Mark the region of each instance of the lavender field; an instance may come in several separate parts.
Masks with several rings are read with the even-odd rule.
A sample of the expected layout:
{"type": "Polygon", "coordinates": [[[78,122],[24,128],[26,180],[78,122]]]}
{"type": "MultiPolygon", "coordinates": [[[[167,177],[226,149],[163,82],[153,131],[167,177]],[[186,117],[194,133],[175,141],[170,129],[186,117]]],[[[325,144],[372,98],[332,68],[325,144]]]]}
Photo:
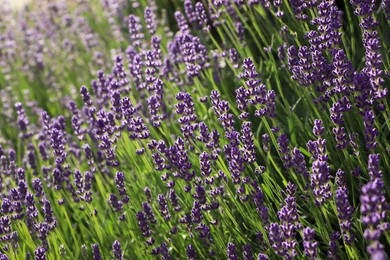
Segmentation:
{"type": "Polygon", "coordinates": [[[388,89],[390,81],[390,1],[358,0],[343,1],[317,0],[36,0],[19,9],[3,1],[0,6],[0,260],[42,259],[164,259],[245,259],[357,259],[386,260],[390,254],[390,113],[388,89]]]}

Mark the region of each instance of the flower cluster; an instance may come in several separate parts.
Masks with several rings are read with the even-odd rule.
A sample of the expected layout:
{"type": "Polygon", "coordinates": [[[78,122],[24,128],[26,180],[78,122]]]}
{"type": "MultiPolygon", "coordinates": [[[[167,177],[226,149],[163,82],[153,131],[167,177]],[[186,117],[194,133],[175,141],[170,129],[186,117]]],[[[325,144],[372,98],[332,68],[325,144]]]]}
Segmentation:
{"type": "Polygon", "coordinates": [[[357,0],[342,3],[332,0],[227,0],[195,1],[129,0],[75,1],[53,0],[30,3],[25,8],[12,10],[7,0],[0,8],[0,259],[128,259],[160,258],[165,259],[304,259],[318,259],[326,256],[330,259],[386,259],[390,228],[388,180],[385,172],[389,167],[389,119],[387,93],[389,64],[386,28],[390,16],[389,1],[357,0]]]}

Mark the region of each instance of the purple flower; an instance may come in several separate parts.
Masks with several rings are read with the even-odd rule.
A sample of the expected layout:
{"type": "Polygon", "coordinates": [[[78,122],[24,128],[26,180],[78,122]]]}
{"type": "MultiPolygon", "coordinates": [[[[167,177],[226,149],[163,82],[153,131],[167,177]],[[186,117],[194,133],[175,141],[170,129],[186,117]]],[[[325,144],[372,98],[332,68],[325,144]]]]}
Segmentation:
{"type": "Polygon", "coordinates": [[[176,94],[176,99],[181,102],[175,105],[177,115],[178,114],[182,116],[178,119],[179,124],[181,124],[180,130],[185,138],[189,138],[194,136],[194,135],[193,131],[198,128],[198,124],[196,123],[197,117],[195,113],[195,109],[193,100],[190,94],[185,92],[180,92],[176,94]]]}
{"type": "Polygon", "coordinates": [[[286,250],[284,246],[283,245],[283,236],[281,233],[280,226],[276,223],[271,223],[269,227],[269,238],[272,248],[278,256],[283,257],[287,256],[286,255],[286,250]]]}
{"type": "Polygon", "coordinates": [[[130,15],[128,19],[128,29],[130,34],[130,38],[134,47],[140,46],[141,45],[141,41],[144,37],[144,34],[140,31],[142,30],[142,26],[140,23],[140,18],[134,15],[130,15]]]}
{"type": "Polygon", "coordinates": [[[235,244],[229,242],[227,246],[227,259],[230,260],[238,260],[238,257],[235,244]]]}
{"type": "Polygon", "coordinates": [[[281,221],[280,229],[283,235],[284,240],[282,245],[285,249],[285,253],[287,258],[292,258],[296,257],[297,253],[295,248],[298,242],[295,239],[297,229],[301,229],[301,224],[299,223],[298,214],[295,195],[296,191],[296,187],[293,183],[288,183],[286,191],[288,195],[286,199],[284,200],[285,204],[278,212],[278,216],[281,221]]]}
{"type": "Polygon", "coordinates": [[[237,22],[234,24],[236,33],[238,38],[240,42],[243,42],[244,41],[245,33],[244,27],[241,22],[237,22]]]}
{"type": "Polygon", "coordinates": [[[382,172],[379,167],[380,167],[380,159],[381,155],[379,154],[370,154],[368,157],[368,168],[371,181],[376,179],[378,178],[382,178],[382,172]]]}
{"type": "Polygon", "coordinates": [[[155,218],[155,216],[151,207],[147,202],[143,202],[145,203],[142,203],[142,205],[144,212],[146,215],[146,219],[152,224],[156,224],[157,222],[155,218]]]}
{"type": "Polygon", "coordinates": [[[292,157],[292,161],[294,169],[298,172],[296,173],[302,174],[306,181],[307,182],[309,182],[309,173],[307,169],[305,157],[304,156],[299,149],[295,147],[291,152],[292,157]]]}
{"type": "Polygon", "coordinates": [[[259,252],[257,259],[258,260],[269,260],[268,256],[264,254],[260,253],[259,252]]]}
{"type": "Polygon", "coordinates": [[[171,216],[169,213],[168,207],[165,196],[163,194],[159,194],[158,197],[159,209],[161,213],[164,218],[165,222],[166,221],[170,220],[171,216]]]}
{"type": "Polygon", "coordinates": [[[338,244],[337,242],[340,237],[340,233],[338,232],[332,232],[330,235],[330,240],[327,255],[329,260],[338,260],[339,258],[338,248],[338,244]]]}
{"type": "Polygon", "coordinates": [[[367,252],[373,254],[377,250],[381,250],[385,248],[380,242],[380,238],[384,230],[388,225],[386,221],[387,216],[386,211],[389,210],[389,203],[386,201],[384,187],[385,189],[385,184],[380,178],[376,178],[365,185],[361,188],[360,202],[361,202],[360,210],[362,223],[366,226],[364,233],[364,238],[368,241],[367,252]]]}
{"type": "Polygon", "coordinates": [[[100,260],[101,258],[100,254],[99,245],[97,244],[92,244],[92,254],[93,260],[100,260]]]}
{"type": "Polygon", "coordinates": [[[172,205],[173,206],[175,211],[177,212],[181,210],[181,208],[179,204],[178,198],[174,190],[175,189],[170,189],[169,191],[169,195],[168,195],[172,205]]]}
{"type": "Polygon", "coordinates": [[[156,26],[154,14],[152,10],[149,6],[147,6],[144,11],[144,15],[146,26],[148,30],[151,35],[155,34],[156,30],[156,26]]]}
{"type": "Polygon", "coordinates": [[[45,249],[42,247],[38,247],[34,252],[35,256],[35,260],[46,260],[46,249],[45,249]]]}
{"type": "Polygon", "coordinates": [[[371,255],[370,259],[373,260],[387,260],[388,258],[388,257],[387,253],[383,250],[378,250],[374,251],[371,255]]]}
{"type": "Polygon", "coordinates": [[[190,260],[196,260],[196,253],[194,248],[193,245],[189,244],[191,245],[187,245],[186,249],[187,259],[190,260]]]}
{"type": "Polygon", "coordinates": [[[201,223],[195,227],[195,230],[198,231],[199,236],[203,241],[205,245],[209,245],[209,244],[213,243],[213,240],[211,236],[211,231],[210,227],[204,224],[205,223],[201,223]]]}
{"type": "Polygon", "coordinates": [[[122,249],[121,251],[121,245],[119,241],[117,240],[115,240],[112,245],[112,249],[113,249],[112,251],[114,255],[115,258],[119,260],[125,259],[123,257],[122,249]]]}
{"type": "Polygon", "coordinates": [[[120,199],[119,201],[117,197],[115,194],[110,194],[110,203],[113,208],[114,212],[121,212],[123,209],[123,203],[120,199]]]}
{"type": "Polygon", "coordinates": [[[200,166],[201,174],[204,176],[209,176],[211,172],[210,157],[206,152],[204,152],[199,155],[200,166]]]}
{"type": "Polygon", "coordinates": [[[20,137],[24,139],[28,138],[32,136],[32,133],[28,132],[29,119],[28,118],[20,102],[19,102],[15,104],[15,107],[17,115],[17,122],[19,127],[20,133],[20,137]]]}
{"type": "Polygon", "coordinates": [[[195,5],[196,12],[197,16],[197,21],[198,19],[199,24],[203,29],[203,30],[207,32],[210,30],[210,26],[207,25],[208,21],[208,16],[205,9],[203,4],[201,2],[197,2],[195,5]]]}
{"type": "Polygon", "coordinates": [[[366,109],[364,115],[364,124],[365,128],[364,132],[366,143],[366,147],[368,150],[375,149],[377,145],[376,138],[378,135],[378,131],[374,126],[375,116],[373,110],[369,109],[366,109]]]}
{"type": "Polygon", "coordinates": [[[351,206],[348,201],[348,192],[346,186],[339,186],[336,191],[336,195],[335,197],[337,210],[338,212],[338,216],[340,223],[340,227],[343,234],[343,238],[345,242],[345,243],[350,245],[352,244],[354,239],[354,235],[351,233],[352,225],[352,215],[354,211],[354,210],[351,206]]]}
{"type": "Polygon", "coordinates": [[[261,189],[261,188],[256,181],[253,181],[251,184],[254,189],[254,190],[252,194],[252,199],[255,204],[257,213],[258,213],[262,221],[263,225],[268,225],[268,209],[265,205],[264,200],[264,195],[261,189]]]}
{"type": "Polygon", "coordinates": [[[161,254],[161,259],[163,260],[167,260],[171,259],[167,245],[167,244],[168,243],[164,242],[160,245],[159,250],[159,254],[161,254]]]}
{"type": "Polygon", "coordinates": [[[254,142],[253,134],[251,128],[252,123],[248,121],[242,123],[241,133],[242,153],[247,163],[253,163],[256,159],[255,147],[254,142]]]}
{"type": "Polygon", "coordinates": [[[198,20],[197,13],[191,0],[185,0],[184,3],[184,11],[187,18],[190,23],[191,24],[195,24],[198,20]]]}
{"type": "Polygon", "coordinates": [[[122,172],[117,172],[115,176],[115,183],[118,190],[119,194],[122,198],[122,202],[124,203],[128,203],[130,199],[130,198],[127,194],[124,181],[124,173],[122,172]]]}
{"type": "Polygon", "coordinates": [[[304,229],[303,230],[303,237],[304,243],[303,241],[304,248],[304,252],[307,257],[311,259],[315,259],[317,255],[317,252],[318,242],[315,241],[315,238],[316,234],[315,230],[308,227],[304,229]]]}
{"type": "Polygon", "coordinates": [[[242,86],[236,89],[236,102],[239,109],[244,112],[240,116],[241,119],[245,119],[250,115],[246,111],[249,104],[256,105],[260,103],[261,107],[255,111],[255,116],[266,116],[272,118],[276,117],[275,99],[276,97],[274,90],[266,90],[266,86],[262,84],[253,62],[250,58],[246,58],[243,62],[243,66],[244,72],[239,75],[239,78],[245,79],[245,83],[246,87],[242,86]]]}
{"type": "Polygon", "coordinates": [[[143,236],[145,237],[149,237],[152,233],[147,222],[147,216],[145,212],[141,211],[140,210],[137,214],[138,225],[141,230],[143,236]]]}
{"type": "Polygon", "coordinates": [[[321,135],[323,135],[325,128],[324,128],[321,120],[317,119],[315,119],[314,122],[313,130],[313,134],[317,137],[321,137],[321,135]]]}
{"type": "Polygon", "coordinates": [[[194,201],[193,206],[191,210],[191,219],[193,223],[197,223],[197,224],[201,223],[202,219],[203,219],[203,215],[201,209],[201,205],[199,201],[194,201]]]}
{"type": "MultiPolygon", "coordinates": [[[[186,34],[190,32],[189,29],[189,27],[186,21],[184,16],[180,11],[176,11],[174,15],[175,15],[175,19],[180,31],[185,35],[186,34]]],[[[194,13],[191,9],[191,16],[194,13]]]]}
{"type": "Polygon", "coordinates": [[[279,148],[279,153],[280,151],[282,162],[283,160],[283,165],[287,168],[289,168],[293,166],[292,157],[291,159],[291,154],[289,146],[289,140],[286,134],[281,134],[277,139],[278,144],[279,148]]]}
{"type": "Polygon", "coordinates": [[[253,254],[251,248],[250,244],[247,244],[243,246],[243,254],[244,260],[254,260],[253,254]]]}

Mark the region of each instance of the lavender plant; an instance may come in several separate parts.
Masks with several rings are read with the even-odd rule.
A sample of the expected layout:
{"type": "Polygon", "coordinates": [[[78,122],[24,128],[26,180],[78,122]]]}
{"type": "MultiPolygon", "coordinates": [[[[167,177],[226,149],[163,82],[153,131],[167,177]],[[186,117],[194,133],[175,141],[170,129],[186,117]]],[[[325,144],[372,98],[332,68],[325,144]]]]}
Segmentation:
{"type": "Polygon", "coordinates": [[[389,214],[390,122],[388,90],[390,70],[390,2],[385,0],[336,1],[328,0],[293,1],[239,0],[168,1],[144,0],[45,0],[33,2],[16,11],[5,3],[0,8],[0,259],[320,259],[387,259],[390,252],[389,214]]]}

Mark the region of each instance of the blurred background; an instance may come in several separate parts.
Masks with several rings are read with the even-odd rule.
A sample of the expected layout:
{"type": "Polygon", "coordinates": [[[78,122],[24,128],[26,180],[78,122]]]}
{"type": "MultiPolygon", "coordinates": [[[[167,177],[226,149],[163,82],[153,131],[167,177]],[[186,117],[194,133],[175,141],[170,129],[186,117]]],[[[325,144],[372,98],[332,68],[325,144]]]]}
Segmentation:
{"type": "Polygon", "coordinates": [[[0,0],[0,3],[3,4],[5,2],[9,3],[7,4],[12,8],[17,9],[21,8],[29,2],[31,1],[29,0],[0,0]]]}

